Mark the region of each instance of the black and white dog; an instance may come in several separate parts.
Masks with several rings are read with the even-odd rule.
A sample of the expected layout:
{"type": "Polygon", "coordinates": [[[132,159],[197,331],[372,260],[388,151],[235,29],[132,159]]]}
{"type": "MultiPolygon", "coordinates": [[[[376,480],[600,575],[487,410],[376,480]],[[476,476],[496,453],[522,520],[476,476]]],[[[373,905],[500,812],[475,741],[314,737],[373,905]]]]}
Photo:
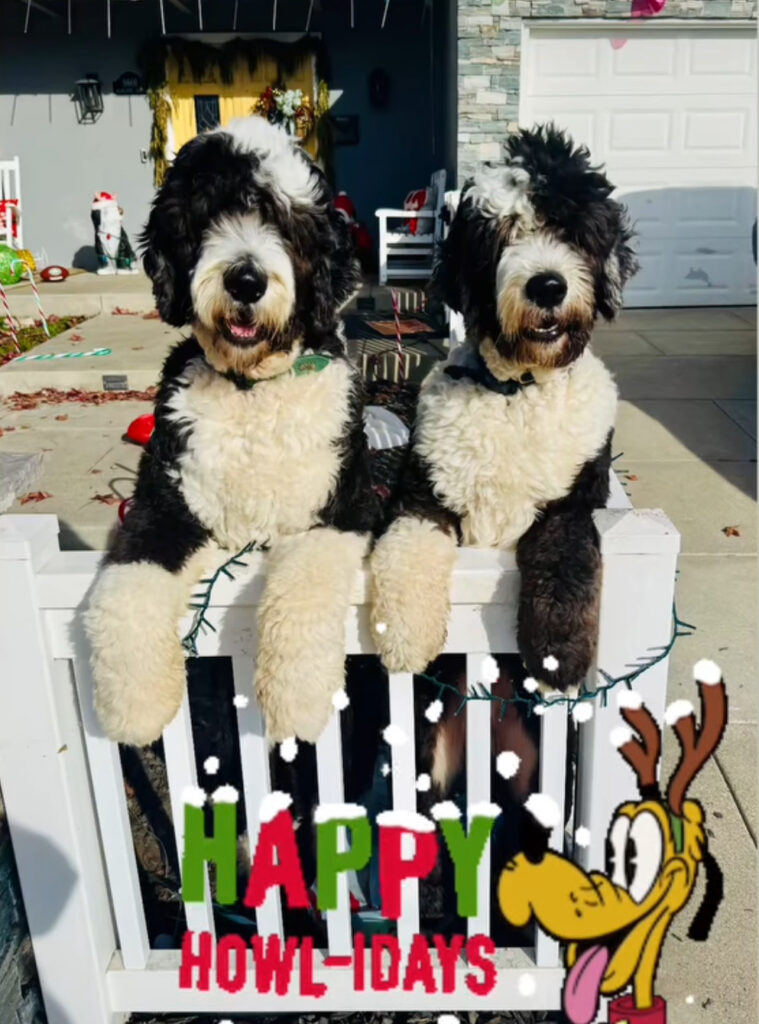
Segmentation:
{"type": "Polygon", "coordinates": [[[458,544],[515,550],[522,581],[518,618],[518,641],[528,673],[550,688],[562,690],[581,684],[594,656],[600,580],[599,544],[591,513],[607,501],[611,438],[618,394],[610,374],[587,347],[596,316],[612,319],[621,306],[623,284],[637,268],[626,211],[610,197],[613,188],[603,173],[592,166],[586,148],[576,148],[563,133],[551,126],[522,132],[508,140],[504,164],[485,168],[466,184],[434,277],[444,302],[465,316],[467,342],[448,364],[431,372],[421,391],[411,453],[394,520],[373,551],[373,629],[377,647],[390,670],[421,671],[444,647],[449,606],[449,584],[458,544]]]}
{"type": "Polygon", "coordinates": [[[195,585],[208,570],[251,542],[269,548],[266,588],[259,609],[256,689],[272,741],[292,735],[314,741],[332,711],[331,698],[344,684],[345,618],[353,584],[375,519],[363,425],[361,380],[345,356],[338,311],[358,287],[359,275],[344,220],[336,214],[324,175],[283,131],[254,116],[192,139],[181,149],[156,197],[143,236],[144,262],[162,319],[175,326],[191,325],[195,334],[175,347],[165,363],[155,409],[156,429],[140,465],[134,503],[107,554],[86,615],[96,689],[96,708],[109,737],[135,745],[154,741],[176,713],[185,691],[185,664],[177,628],[195,585]]]}

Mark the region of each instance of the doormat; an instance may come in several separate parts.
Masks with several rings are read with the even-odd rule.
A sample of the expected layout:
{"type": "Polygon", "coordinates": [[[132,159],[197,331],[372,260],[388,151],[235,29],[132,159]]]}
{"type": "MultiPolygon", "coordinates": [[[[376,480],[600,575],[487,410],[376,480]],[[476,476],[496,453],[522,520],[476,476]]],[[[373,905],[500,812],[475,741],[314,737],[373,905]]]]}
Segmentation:
{"type": "MultiPolygon", "coordinates": [[[[382,314],[374,310],[348,313],[344,318],[346,338],[350,340],[376,340],[381,338],[392,339],[396,338],[396,324],[392,313],[382,314]]],[[[437,319],[425,313],[416,312],[412,315],[400,315],[400,323],[401,335],[404,340],[430,340],[447,338],[447,327],[437,319]]]]}

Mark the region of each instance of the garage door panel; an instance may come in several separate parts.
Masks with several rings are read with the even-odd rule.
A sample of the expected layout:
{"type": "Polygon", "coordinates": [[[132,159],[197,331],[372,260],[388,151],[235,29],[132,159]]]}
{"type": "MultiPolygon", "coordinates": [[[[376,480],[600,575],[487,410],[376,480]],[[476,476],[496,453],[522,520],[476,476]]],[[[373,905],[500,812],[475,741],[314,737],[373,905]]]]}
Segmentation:
{"type": "Polygon", "coordinates": [[[732,109],[719,111],[695,110],[685,112],[685,146],[688,150],[697,152],[712,151],[717,145],[723,152],[727,151],[737,155],[742,155],[746,149],[748,141],[748,111],[732,109]]]}
{"type": "Polygon", "coordinates": [[[590,33],[568,28],[535,33],[540,51],[526,74],[530,92],[532,96],[577,95],[626,96],[633,88],[638,95],[660,96],[663,90],[672,95],[687,95],[708,85],[707,92],[713,95],[749,91],[754,87],[756,72],[756,53],[746,46],[746,30],[719,30],[719,36],[706,30],[619,28],[590,33]],[[617,48],[612,44],[621,42],[625,44],[617,48]]]}
{"type": "Polygon", "coordinates": [[[612,47],[612,36],[605,36],[595,39],[597,48],[610,50],[610,72],[618,89],[623,92],[632,87],[637,91],[651,91],[653,79],[661,79],[672,76],[675,72],[679,55],[678,39],[671,35],[660,35],[651,41],[638,39],[633,33],[627,36],[624,47],[616,48],[612,47]]]}
{"type": "Polygon", "coordinates": [[[524,52],[525,68],[521,123],[552,120],[567,128],[576,141],[588,145],[595,161],[605,164],[619,196],[627,205],[636,228],[642,269],[625,293],[632,305],[733,304],[753,301],[756,293],[755,270],[751,253],[751,230],[756,214],[756,38],[752,31],[716,25],[705,29],[611,27],[532,30],[524,52]],[[611,44],[620,37],[628,41],[619,49],[611,44]]]}

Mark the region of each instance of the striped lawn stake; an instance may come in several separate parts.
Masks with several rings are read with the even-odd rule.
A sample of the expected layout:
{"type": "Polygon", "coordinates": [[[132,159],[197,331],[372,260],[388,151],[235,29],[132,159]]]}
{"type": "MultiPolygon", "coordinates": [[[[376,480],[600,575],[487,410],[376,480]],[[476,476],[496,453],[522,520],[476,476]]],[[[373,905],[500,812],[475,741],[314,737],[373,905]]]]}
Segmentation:
{"type": "MultiPolygon", "coordinates": [[[[159,5],[161,25],[161,29],[162,35],[166,35],[166,24],[165,17],[164,0],[159,0],[159,5]]],[[[236,22],[235,25],[236,28],[236,22]]]]}
{"type": "Polygon", "coordinates": [[[18,265],[22,267],[27,273],[35,298],[36,303],[43,325],[44,330],[48,338],[50,338],[50,333],[46,316],[42,307],[41,300],[34,278],[33,273],[30,266],[22,260],[12,260],[11,267],[18,265]]]}
{"type": "Polygon", "coordinates": [[[384,29],[387,17],[389,6],[390,0],[385,0],[385,4],[382,17],[381,24],[381,29],[384,29]]]}
{"type": "Polygon", "coordinates": [[[0,286],[0,294],[2,298],[5,313],[8,323],[11,336],[15,350],[19,353],[21,352],[14,322],[7,299],[6,293],[1,283],[0,286]]]}
{"type": "Polygon", "coordinates": [[[305,30],[307,33],[310,29],[310,27],[313,9],[314,4],[314,0],[310,0],[307,15],[305,30]]]}
{"type": "Polygon", "coordinates": [[[198,14],[199,28],[202,32],[204,27],[203,22],[202,0],[198,0],[198,14]]]}
{"type": "Polygon", "coordinates": [[[13,362],[30,361],[47,361],[57,359],[74,359],[83,358],[89,356],[106,356],[111,354],[111,349],[107,348],[101,348],[83,352],[67,352],[52,354],[23,355],[14,359],[13,362]]]}
{"type": "Polygon", "coordinates": [[[396,336],[399,364],[399,374],[398,379],[400,383],[405,383],[405,357],[403,348],[399,310],[399,299],[397,291],[391,288],[392,303],[396,329],[396,336]]]}
{"type": "Polygon", "coordinates": [[[237,30],[238,13],[239,5],[239,0],[235,0],[233,15],[233,31],[237,30]]]}

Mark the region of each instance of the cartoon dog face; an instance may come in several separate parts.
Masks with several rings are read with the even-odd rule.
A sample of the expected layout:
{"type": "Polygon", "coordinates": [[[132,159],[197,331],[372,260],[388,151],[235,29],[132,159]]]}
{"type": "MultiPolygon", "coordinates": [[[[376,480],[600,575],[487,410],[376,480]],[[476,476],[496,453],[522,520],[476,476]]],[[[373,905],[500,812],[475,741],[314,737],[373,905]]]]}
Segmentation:
{"type": "Polygon", "coordinates": [[[468,332],[479,343],[494,344],[500,357],[520,366],[558,367],[568,365],[582,353],[597,315],[612,320],[621,306],[623,285],[638,268],[630,243],[632,235],[624,207],[610,197],[613,187],[603,173],[591,165],[588,150],[574,145],[560,130],[548,125],[510,137],[504,165],[486,167],[466,183],[432,283],[448,306],[464,314],[468,332]]]}
{"type": "Polygon", "coordinates": [[[601,995],[614,996],[632,985],[635,1008],[648,1009],[654,1002],[653,986],[664,940],[673,918],[686,906],[693,892],[699,869],[703,864],[707,880],[707,895],[689,930],[689,937],[704,940],[723,892],[721,874],[707,847],[703,809],[697,801],[683,799],[688,785],[718,744],[726,725],[727,707],[724,684],[717,666],[704,660],[694,667],[702,698],[702,729],[696,734],[694,710],[688,701],[675,701],[667,711],[667,721],[673,725],[681,745],[681,759],[668,785],[666,805],[659,796],[656,775],[661,746],[658,725],[635,693],[625,693],[620,704],[627,725],[615,730],[611,737],[637,774],[642,800],[623,804],[616,811],[607,830],[605,871],[587,873],[564,856],[546,851],[547,831],[533,818],[526,816],[528,847],[504,866],[497,896],[507,921],[520,928],[534,918],[546,932],[567,943],[564,1010],[572,1024],[589,1024],[595,1017],[601,995]]]}
{"type": "Polygon", "coordinates": [[[284,372],[304,347],[319,348],[324,335],[335,329],[337,312],[358,287],[359,273],[345,222],[332,208],[331,195],[322,172],[283,130],[258,117],[249,117],[197,137],[181,148],[155,199],[143,237],[145,269],[151,278],[161,318],[176,326],[191,324],[209,362],[220,372],[232,371],[256,379],[284,372]]]}

